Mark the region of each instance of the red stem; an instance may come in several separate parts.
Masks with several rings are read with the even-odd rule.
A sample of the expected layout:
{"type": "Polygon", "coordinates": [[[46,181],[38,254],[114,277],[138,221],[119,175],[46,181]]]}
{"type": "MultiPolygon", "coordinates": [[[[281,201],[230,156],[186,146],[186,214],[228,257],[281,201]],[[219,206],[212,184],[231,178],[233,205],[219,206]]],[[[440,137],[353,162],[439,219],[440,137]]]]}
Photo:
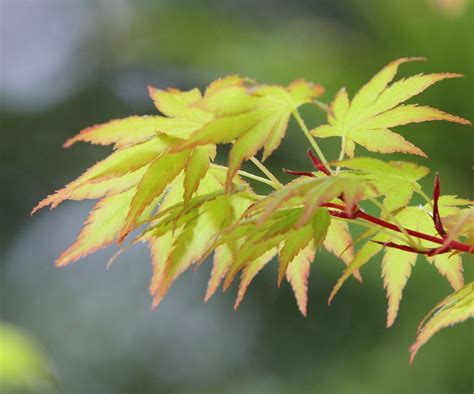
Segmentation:
{"type": "MultiPolygon", "coordinates": [[[[446,246],[447,248],[469,253],[474,253],[474,247],[454,240],[450,241],[449,245],[444,245],[447,240],[413,230],[408,229],[404,229],[408,234],[414,237],[435,243],[446,246]]],[[[345,217],[348,219],[354,219],[359,218],[391,230],[402,233],[399,227],[393,224],[359,210],[353,213],[350,217],[344,214],[346,212],[340,212],[328,211],[332,216],[341,217],[345,217]]],[[[336,209],[340,211],[345,211],[345,207],[339,204],[327,203],[322,206],[336,209]]]]}

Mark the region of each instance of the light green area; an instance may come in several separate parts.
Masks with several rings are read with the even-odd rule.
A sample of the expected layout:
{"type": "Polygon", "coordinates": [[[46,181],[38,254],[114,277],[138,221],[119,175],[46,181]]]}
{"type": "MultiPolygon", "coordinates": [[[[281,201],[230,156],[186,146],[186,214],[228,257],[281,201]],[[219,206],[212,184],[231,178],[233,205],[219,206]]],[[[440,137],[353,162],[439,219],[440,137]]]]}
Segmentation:
{"type": "Polygon", "coordinates": [[[4,393],[15,390],[41,390],[52,389],[54,381],[52,367],[42,348],[35,339],[28,333],[22,329],[8,323],[2,322],[0,325],[0,392],[4,393]]]}

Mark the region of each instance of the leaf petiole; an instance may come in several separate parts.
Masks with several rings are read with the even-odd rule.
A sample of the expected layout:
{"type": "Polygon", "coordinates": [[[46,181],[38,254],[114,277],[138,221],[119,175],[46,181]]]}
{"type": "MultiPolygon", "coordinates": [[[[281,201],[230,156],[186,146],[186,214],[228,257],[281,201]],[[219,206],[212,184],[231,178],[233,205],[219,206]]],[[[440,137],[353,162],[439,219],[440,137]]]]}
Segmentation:
{"type": "Polygon", "coordinates": [[[260,169],[260,171],[266,175],[268,179],[272,182],[272,186],[277,190],[282,188],[283,184],[274,176],[272,172],[263,165],[258,159],[253,156],[250,159],[255,166],[260,169]]]}
{"type": "Polygon", "coordinates": [[[311,102],[317,107],[327,113],[331,112],[329,105],[326,104],[316,99],[315,99],[311,102]]]}
{"type": "Polygon", "coordinates": [[[295,109],[291,112],[298,123],[301,129],[315,151],[321,160],[323,164],[327,165],[328,162],[322,151],[313,136],[311,135],[309,130],[297,109],[295,109]]]}
{"type": "Polygon", "coordinates": [[[267,185],[271,187],[276,190],[277,190],[277,188],[274,183],[274,182],[266,178],[261,177],[245,171],[239,169],[238,174],[249,179],[255,180],[256,181],[267,185]]]}

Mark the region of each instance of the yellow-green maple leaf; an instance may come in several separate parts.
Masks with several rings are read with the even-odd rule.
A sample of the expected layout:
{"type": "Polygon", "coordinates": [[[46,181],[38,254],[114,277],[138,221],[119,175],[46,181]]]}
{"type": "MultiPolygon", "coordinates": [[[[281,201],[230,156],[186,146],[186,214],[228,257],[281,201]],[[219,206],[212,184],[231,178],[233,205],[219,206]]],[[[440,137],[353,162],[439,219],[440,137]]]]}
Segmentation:
{"type": "Polygon", "coordinates": [[[407,100],[420,93],[435,83],[445,79],[461,77],[460,74],[447,73],[429,74],[420,74],[399,80],[389,85],[397,73],[399,65],[406,62],[423,59],[420,58],[403,58],[392,62],[385,67],[357,92],[351,102],[346,90],[342,89],[337,93],[328,113],[328,124],[317,127],[312,130],[312,134],[317,137],[324,138],[337,136],[343,138],[343,148],[348,157],[353,157],[356,143],[371,151],[383,153],[389,153],[400,152],[426,156],[424,152],[406,140],[402,136],[391,131],[391,128],[396,126],[435,120],[443,120],[465,124],[470,124],[470,122],[462,118],[446,113],[434,108],[415,105],[399,105],[407,100]]]}
{"type": "Polygon", "coordinates": [[[419,326],[416,341],[410,348],[410,362],[413,362],[414,358],[421,347],[434,335],[442,329],[465,321],[470,318],[474,318],[474,282],[470,282],[462,288],[447,297],[428,313],[419,326]]]}
{"type": "MultiPolygon", "coordinates": [[[[56,266],[64,266],[98,250],[108,246],[118,237],[120,230],[125,223],[128,208],[135,194],[135,188],[130,190],[104,198],[98,202],[89,215],[82,230],[73,244],[65,251],[61,255],[56,261],[56,266]]],[[[150,213],[156,206],[158,201],[155,198],[137,219],[137,224],[142,224],[147,220],[150,213]]]]}
{"type": "Polygon", "coordinates": [[[164,266],[160,272],[160,277],[157,281],[156,290],[154,294],[154,306],[158,305],[168,290],[174,280],[194,262],[198,260],[206,251],[217,234],[228,221],[231,205],[227,196],[222,196],[205,203],[199,209],[199,215],[186,223],[177,236],[173,237],[173,243],[166,260],[163,259],[164,266]]]}
{"type": "Polygon", "coordinates": [[[175,140],[169,137],[161,135],[150,140],[133,146],[118,150],[89,168],[86,172],[63,188],[43,200],[34,208],[33,213],[42,208],[50,205],[53,209],[63,201],[69,199],[75,200],[90,199],[94,199],[128,190],[139,182],[147,170],[146,167],[172,145],[175,140]]]}
{"type": "Polygon", "coordinates": [[[386,290],[388,299],[387,320],[387,327],[391,327],[393,324],[398,313],[400,302],[402,298],[403,290],[411,274],[412,268],[415,264],[417,258],[417,254],[395,249],[387,248],[385,251],[382,261],[382,275],[384,282],[384,286],[386,290]]]}
{"type": "Polygon", "coordinates": [[[155,161],[151,163],[146,173],[145,173],[137,186],[136,192],[131,202],[124,225],[120,232],[119,241],[122,241],[137,225],[137,219],[144,210],[152,203],[154,199],[161,196],[171,182],[184,168],[189,157],[189,151],[185,151],[172,154],[168,154],[158,157],[155,161]]]}
{"type": "MultiPolygon", "coordinates": [[[[388,305],[387,328],[392,325],[397,315],[404,288],[411,274],[412,268],[416,262],[417,254],[396,249],[387,248],[382,263],[382,275],[387,293],[388,305]]],[[[343,284],[353,271],[362,267],[376,254],[383,249],[383,245],[371,241],[377,241],[383,243],[393,241],[408,246],[405,242],[397,240],[389,234],[379,234],[367,242],[359,251],[352,262],[345,271],[332,290],[330,297],[330,302],[343,284]]],[[[403,227],[433,236],[437,235],[430,212],[430,204],[423,207],[407,207],[395,215],[396,219],[403,227]]],[[[426,260],[435,266],[439,273],[447,279],[454,290],[461,288],[464,284],[462,261],[460,255],[439,254],[434,256],[425,256],[426,260]]],[[[442,215],[448,212],[461,211],[456,207],[468,201],[447,196],[439,199],[440,211],[442,215]]],[[[425,240],[419,240],[419,247],[426,250],[439,247],[441,245],[425,240]]]]}
{"type": "Polygon", "coordinates": [[[298,307],[302,315],[306,317],[307,313],[308,287],[308,279],[311,265],[314,259],[316,251],[315,250],[315,245],[309,244],[304,249],[300,250],[287,267],[286,272],[286,278],[291,285],[296,298],[298,307]]]}
{"type": "Polygon", "coordinates": [[[160,130],[160,125],[162,120],[160,116],[146,116],[133,116],[121,119],[114,120],[101,124],[94,125],[83,130],[77,135],[67,140],[63,146],[68,148],[78,141],[82,141],[100,145],[107,145],[114,144],[115,149],[123,148],[143,142],[153,138],[160,130]]]}
{"type": "MultiPolygon", "coordinates": [[[[354,241],[349,231],[348,223],[332,219],[328,228],[325,240],[323,244],[327,251],[333,254],[338,258],[342,260],[347,267],[350,264],[354,258],[354,241]]],[[[359,271],[355,270],[353,276],[360,282],[362,282],[362,278],[359,271]]]]}
{"type": "Polygon", "coordinates": [[[385,162],[377,159],[365,157],[360,157],[337,162],[337,165],[357,171],[372,183],[384,198],[383,204],[388,211],[392,212],[408,205],[412,197],[414,192],[421,193],[422,189],[417,181],[425,176],[429,173],[429,169],[425,167],[406,162],[398,161],[385,162]]]}
{"type": "Polygon", "coordinates": [[[323,92],[323,88],[299,79],[285,88],[279,86],[267,85],[258,86],[251,90],[248,96],[238,96],[238,107],[247,107],[246,111],[240,112],[214,120],[195,132],[188,139],[172,148],[176,151],[200,145],[212,144],[233,143],[228,162],[229,168],[227,183],[227,189],[233,177],[241,166],[242,162],[254,156],[260,148],[264,148],[263,161],[278,147],[286,131],[289,119],[293,111],[302,105],[309,102],[323,92]]]}

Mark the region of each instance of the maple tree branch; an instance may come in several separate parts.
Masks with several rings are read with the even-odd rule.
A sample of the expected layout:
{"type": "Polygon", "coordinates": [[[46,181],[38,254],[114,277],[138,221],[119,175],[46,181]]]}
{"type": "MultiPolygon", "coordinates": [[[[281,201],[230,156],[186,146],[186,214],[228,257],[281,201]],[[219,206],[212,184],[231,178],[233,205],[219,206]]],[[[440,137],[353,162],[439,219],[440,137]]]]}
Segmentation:
{"type": "Polygon", "coordinates": [[[334,220],[337,220],[362,226],[363,227],[370,229],[375,229],[380,233],[386,234],[389,235],[395,239],[397,239],[404,242],[405,240],[401,234],[395,234],[389,229],[384,228],[374,224],[370,222],[365,221],[361,219],[353,218],[349,218],[338,216],[335,215],[330,212],[330,213],[334,220]]]}
{"type": "Polygon", "coordinates": [[[312,151],[313,150],[309,149],[307,151],[308,158],[309,157],[313,164],[315,168],[322,172],[328,176],[331,176],[332,174],[329,168],[324,165],[319,159],[312,151]]]}
{"type": "Polygon", "coordinates": [[[398,221],[393,214],[382,205],[379,201],[374,198],[370,198],[370,201],[389,217],[388,218],[394,222],[394,225],[396,225],[400,231],[406,238],[408,244],[413,248],[417,248],[418,246],[410,235],[405,229],[398,221]]]}
{"type": "MultiPolygon", "coordinates": [[[[338,210],[339,211],[328,211],[331,215],[339,218],[344,217],[347,219],[362,219],[382,227],[401,233],[401,229],[397,226],[389,222],[366,213],[361,210],[355,211],[351,217],[347,217],[344,206],[342,205],[331,203],[326,203],[321,206],[338,210]]],[[[474,247],[454,240],[450,241],[448,245],[445,245],[446,241],[445,239],[433,236],[413,230],[404,228],[405,231],[410,235],[416,238],[432,242],[443,246],[443,251],[456,250],[468,253],[474,253],[474,247]]]]}
{"type": "Polygon", "coordinates": [[[322,163],[326,165],[328,162],[319,146],[316,141],[310,133],[310,132],[304,121],[299,113],[297,109],[296,109],[292,111],[294,117],[298,123],[301,129],[310,143],[312,147],[315,151],[319,157],[321,159],[322,163]]]}

